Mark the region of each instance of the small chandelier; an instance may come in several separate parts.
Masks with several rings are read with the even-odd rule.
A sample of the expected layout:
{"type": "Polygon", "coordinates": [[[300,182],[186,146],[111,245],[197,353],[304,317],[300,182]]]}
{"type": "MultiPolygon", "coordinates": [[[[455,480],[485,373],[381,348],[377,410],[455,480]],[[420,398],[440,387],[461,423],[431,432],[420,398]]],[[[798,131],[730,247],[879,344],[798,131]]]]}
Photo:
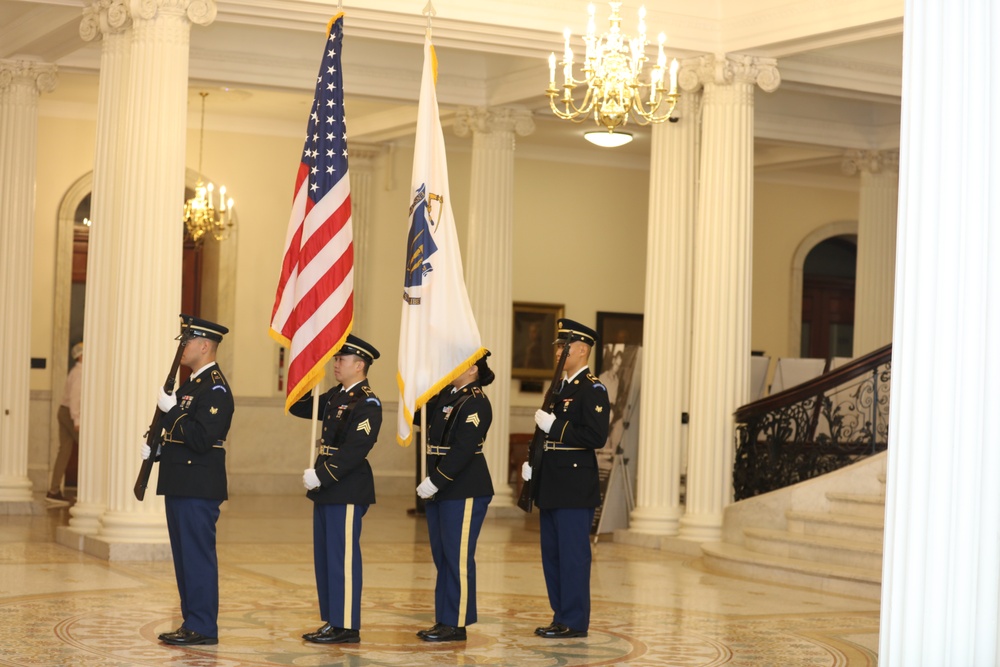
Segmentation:
{"type": "Polygon", "coordinates": [[[589,15],[587,33],[584,37],[586,48],[582,81],[573,77],[574,56],[570,44],[570,29],[564,30],[565,48],[561,63],[563,70],[562,97],[555,83],[556,57],[553,52],[549,57],[550,82],[547,91],[553,113],[559,118],[580,122],[592,114],[596,123],[614,135],[615,128],[625,125],[631,115],[638,124],[643,125],[677,119],[671,117],[678,100],[677,83],[678,61],[673,59],[669,68],[669,88],[663,84],[667,71],[664,50],[665,35],[660,32],[658,59],[645,82],[641,78],[646,61],[645,50],[646,45],[645,6],[639,9],[638,37],[633,38],[621,33],[620,2],[611,1],[610,30],[599,37],[595,32],[595,9],[593,3],[588,6],[589,15]],[[582,102],[578,107],[573,100],[573,89],[584,83],[588,86],[582,102]]]}
{"type": "Polygon", "coordinates": [[[183,220],[188,234],[196,244],[201,244],[208,233],[218,241],[226,240],[235,226],[233,206],[234,202],[232,198],[226,198],[226,186],[220,186],[218,196],[218,208],[215,207],[214,185],[210,181],[206,186],[202,179],[202,163],[204,136],[205,102],[208,92],[199,92],[202,99],[201,114],[201,126],[199,148],[198,179],[195,188],[195,196],[185,203],[183,220]]]}

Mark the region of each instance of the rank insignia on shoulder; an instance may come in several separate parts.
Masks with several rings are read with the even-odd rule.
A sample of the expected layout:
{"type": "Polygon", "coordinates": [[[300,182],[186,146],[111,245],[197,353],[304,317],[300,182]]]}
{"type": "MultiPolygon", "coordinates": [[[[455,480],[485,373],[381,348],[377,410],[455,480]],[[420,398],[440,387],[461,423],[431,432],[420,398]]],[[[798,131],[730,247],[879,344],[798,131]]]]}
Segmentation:
{"type": "Polygon", "coordinates": [[[480,423],[480,419],[477,412],[470,415],[465,419],[466,423],[471,423],[478,427],[480,423]]]}
{"type": "Polygon", "coordinates": [[[364,431],[365,433],[370,435],[371,430],[370,421],[367,419],[359,423],[356,430],[359,431],[364,431]]]}
{"type": "Polygon", "coordinates": [[[217,407],[211,407],[209,410],[210,414],[214,415],[218,413],[218,411],[219,411],[217,407]]]}

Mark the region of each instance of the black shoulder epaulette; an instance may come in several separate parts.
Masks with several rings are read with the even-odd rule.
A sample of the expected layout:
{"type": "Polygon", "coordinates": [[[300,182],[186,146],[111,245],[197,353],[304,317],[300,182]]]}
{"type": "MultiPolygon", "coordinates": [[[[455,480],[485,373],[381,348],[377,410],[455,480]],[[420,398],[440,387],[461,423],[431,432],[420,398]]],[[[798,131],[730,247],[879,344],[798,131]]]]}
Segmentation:
{"type": "Polygon", "coordinates": [[[370,387],[366,386],[362,386],[361,388],[364,392],[366,396],[366,397],[377,398],[376,394],[370,387]]]}
{"type": "Polygon", "coordinates": [[[226,382],[224,377],[221,372],[217,369],[213,369],[211,372],[211,378],[214,385],[221,385],[226,386],[226,382]]]}
{"type": "Polygon", "coordinates": [[[599,378],[595,375],[592,373],[587,373],[587,379],[596,384],[597,384],[601,383],[599,378]]]}
{"type": "Polygon", "coordinates": [[[485,396],[484,392],[482,388],[478,386],[473,386],[469,389],[471,390],[471,395],[480,398],[485,396]]]}

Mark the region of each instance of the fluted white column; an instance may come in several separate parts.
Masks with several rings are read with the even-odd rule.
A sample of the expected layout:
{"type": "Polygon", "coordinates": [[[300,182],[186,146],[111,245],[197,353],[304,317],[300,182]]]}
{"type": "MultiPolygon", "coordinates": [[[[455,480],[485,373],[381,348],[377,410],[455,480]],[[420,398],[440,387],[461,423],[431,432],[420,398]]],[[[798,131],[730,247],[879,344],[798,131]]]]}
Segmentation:
{"type": "Polygon", "coordinates": [[[732,470],[734,455],[733,411],[748,400],[749,383],[753,187],[754,89],[758,84],[766,91],[774,91],[781,82],[773,59],[744,56],[702,56],[696,71],[688,71],[680,82],[685,89],[692,87],[690,80],[695,74],[703,87],[701,161],[695,237],[689,449],[685,514],[680,523],[680,537],[700,541],[720,538],[723,508],[732,501],[732,470]]]}
{"type": "Polygon", "coordinates": [[[652,134],[643,340],[641,408],[635,507],[629,519],[629,532],[659,535],[677,535],[681,513],[679,481],[682,470],[684,434],[681,417],[688,409],[691,341],[692,257],[697,193],[700,91],[682,93],[676,114],[678,122],[652,126],[652,134]]]}
{"type": "Polygon", "coordinates": [[[860,173],[860,199],[858,225],[853,356],[861,356],[891,342],[892,331],[896,228],[898,190],[898,167],[899,151],[857,151],[850,151],[845,157],[844,168],[849,174],[860,173]]]}
{"type": "Polygon", "coordinates": [[[112,365],[116,355],[113,346],[116,303],[119,289],[117,247],[119,232],[124,220],[121,204],[124,191],[120,186],[123,180],[125,147],[119,130],[125,125],[128,77],[131,47],[131,22],[127,4],[123,1],[96,0],[85,9],[79,33],[86,42],[102,38],[93,186],[90,217],[93,222],[89,232],[87,276],[84,321],[84,337],[87,360],[82,377],[80,441],[77,502],[70,510],[69,531],[75,534],[94,534],[98,532],[101,517],[108,505],[108,465],[110,444],[106,434],[111,432],[112,419],[107,390],[112,384],[112,365]]]}
{"type": "Polygon", "coordinates": [[[511,384],[512,324],[513,197],[515,133],[524,136],[535,130],[530,112],[516,109],[463,107],[456,116],[455,131],[460,136],[473,135],[469,230],[465,268],[467,289],[484,344],[491,352],[489,365],[496,375],[495,382],[487,389],[494,415],[484,451],[491,474],[495,494],[492,508],[513,508],[513,494],[508,481],[510,393],[511,384]]]}
{"type": "MultiPolygon", "coordinates": [[[[28,433],[32,274],[37,136],[37,110],[39,93],[53,91],[56,81],[56,66],[26,59],[0,60],[0,342],[0,481],[0,513],[31,512],[32,486],[27,474],[28,462],[28,433]]],[[[53,400],[57,400],[57,391],[53,391],[53,400]]]]}
{"type": "Polygon", "coordinates": [[[367,313],[370,267],[376,259],[371,255],[368,241],[372,217],[371,213],[375,198],[375,167],[380,151],[377,147],[351,144],[349,148],[349,164],[351,188],[351,213],[354,253],[354,330],[363,338],[376,344],[377,337],[369,328],[370,320],[367,313]]]}
{"type": "Polygon", "coordinates": [[[1000,483],[996,397],[1000,394],[1000,357],[996,352],[1000,328],[1000,199],[1000,143],[996,131],[996,100],[1000,90],[1000,72],[986,55],[993,52],[1000,19],[993,0],[906,0],[903,57],[899,218],[896,265],[895,304],[879,663],[887,667],[986,666],[1000,665],[1000,483]]]}
{"type": "Polygon", "coordinates": [[[215,17],[215,5],[211,2],[180,0],[133,0],[130,8],[133,22],[125,121],[122,139],[125,148],[121,206],[128,214],[117,235],[117,257],[120,282],[112,327],[114,355],[109,386],[115,389],[104,393],[111,417],[109,428],[108,507],[96,538],[86,537],[85,549],[113,559],[165,557],[166,534],[162,499],[155,494],[155,475],[144,502],[134,499],[132,489],[140,463],[139,445],[155,408],[156,388],[162,386],[174,352],[179,325],[182,247],[188,62],[191,21],[205,26],[215,17]]]}

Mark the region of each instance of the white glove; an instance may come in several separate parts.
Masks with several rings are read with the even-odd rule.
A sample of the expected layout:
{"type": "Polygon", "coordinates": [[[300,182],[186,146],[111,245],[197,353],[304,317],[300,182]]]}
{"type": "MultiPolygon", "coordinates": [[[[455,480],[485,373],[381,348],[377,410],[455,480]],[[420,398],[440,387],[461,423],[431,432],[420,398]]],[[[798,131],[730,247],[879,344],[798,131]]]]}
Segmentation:
{"type": "Polygon", "coordinates": [[[147,460],[151,454],[151,450],[148,444],[143,441],[141,448],[141,457],[143,461],[147,460]]]}
{"type": "Polygon", "coordinates": [[[438,487],[431,481],[430,477],[426,477],[416,489],[416,492],[419,497],[423,499],[429,499],[437,493],[438,487]]]}
{"type": "Polygon", "coordinates": [[[175,394],[167,394],[161,386],[158,390],[158,394],[157,405],[161,412],[166,413],[171,409],[176,406],[177,402],[175,394]]]}
{"type": "Polygon", "coordinates": [[[538,426],[544,433],[548,434],[555,420],[555,416],[551,413],[550,413],[540,409],[535,412],[535,421],[538,426]]]}
{"type": "Polygon", "coordinates": [[[523,480],[526,482],[530,481],[532,477],[532,466],[527,462],[523,462],[521,472],[523,480]]]}
{"type": "Polygon", "coordinates": [[[322,485],[314,468],[308,468],[304,470],[303,479],[304,487],[308,490],[312,490],[320,487],[322,485]]]}

